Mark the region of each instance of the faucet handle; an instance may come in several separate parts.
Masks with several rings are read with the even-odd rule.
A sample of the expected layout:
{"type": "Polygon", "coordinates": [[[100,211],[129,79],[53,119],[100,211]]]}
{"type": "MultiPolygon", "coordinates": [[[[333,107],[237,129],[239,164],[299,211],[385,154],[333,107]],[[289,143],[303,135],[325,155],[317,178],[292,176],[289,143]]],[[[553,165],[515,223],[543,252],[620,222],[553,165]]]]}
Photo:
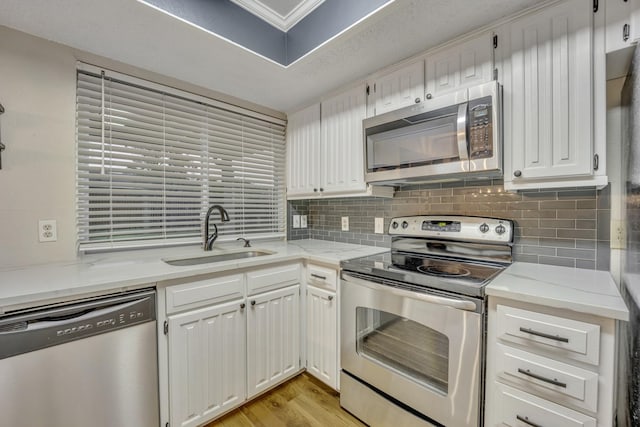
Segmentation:
{"type": "Polygon", "coordinates": [[[251,240],[247,239],[240,237],[241,238],[237,238],[237,240],[241,240],[245,242],[244,247],[251,247],[250,241],[251,240]]]}

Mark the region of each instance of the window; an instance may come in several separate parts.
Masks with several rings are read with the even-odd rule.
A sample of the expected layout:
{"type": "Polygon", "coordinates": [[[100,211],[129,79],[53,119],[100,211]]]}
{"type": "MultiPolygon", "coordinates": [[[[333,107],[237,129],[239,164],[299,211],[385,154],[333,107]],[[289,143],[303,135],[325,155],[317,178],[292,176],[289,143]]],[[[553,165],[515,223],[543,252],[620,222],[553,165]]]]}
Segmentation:
{"type": "Polygon", "coordinates": [[[281,120],[213,100],[82,64],[77,75],[77,193],[79,250],[87,250],[139,246],[154,246],[202,242],[201,227],[205,212],[211,204],[220,204],[227,210],[231,221],[222,224],[217,217],[212,219],[218,226],[220,238],[234,239],[240,236],[263,237],[284,236],[285,208],[285,126],[281,120]]]}

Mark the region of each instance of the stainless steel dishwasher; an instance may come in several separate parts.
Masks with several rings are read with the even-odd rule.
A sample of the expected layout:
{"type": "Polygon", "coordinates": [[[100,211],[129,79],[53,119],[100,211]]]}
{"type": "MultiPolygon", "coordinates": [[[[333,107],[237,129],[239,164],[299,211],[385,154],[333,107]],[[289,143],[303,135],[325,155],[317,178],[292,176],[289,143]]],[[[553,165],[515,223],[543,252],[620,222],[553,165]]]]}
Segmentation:
{"type": "Polygon", "coordinates": [[[155,289],[79,301],[71,304],[17,312],[0,317],[0,425],[15,427],[159,427],[156,313],[155,308],[155,289]]]}

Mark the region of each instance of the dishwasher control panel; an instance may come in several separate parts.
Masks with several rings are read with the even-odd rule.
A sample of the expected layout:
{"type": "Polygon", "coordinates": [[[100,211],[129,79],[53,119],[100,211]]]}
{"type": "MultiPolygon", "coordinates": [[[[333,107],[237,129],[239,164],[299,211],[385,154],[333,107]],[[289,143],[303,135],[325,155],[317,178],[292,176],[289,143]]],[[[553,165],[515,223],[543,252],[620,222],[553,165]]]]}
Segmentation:
{"type": "Polygon", "coordinates": [[[0,318],[0,359],[61,344],[75,340],[113,331],[151,321],[156,321],[156,299],[155,290],[123,294],[90,300],[82,301],[67,305],[8,315],[0,318]]]}

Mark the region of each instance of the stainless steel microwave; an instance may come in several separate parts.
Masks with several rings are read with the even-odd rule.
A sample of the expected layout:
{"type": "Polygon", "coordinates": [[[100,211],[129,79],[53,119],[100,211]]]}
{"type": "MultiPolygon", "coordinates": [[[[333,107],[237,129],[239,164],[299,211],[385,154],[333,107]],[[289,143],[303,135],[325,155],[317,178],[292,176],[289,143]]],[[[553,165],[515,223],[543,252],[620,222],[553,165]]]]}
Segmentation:
{"type": "Polygon", "coordinates": [[[494,81],[431,99],[425,102],[363,120],[364,140],[365,178],[368,183],[404,183],[440,180],[463,179],[467,177],[493,177],[502,175],[502,136],[501,85],[494,81]]]}

